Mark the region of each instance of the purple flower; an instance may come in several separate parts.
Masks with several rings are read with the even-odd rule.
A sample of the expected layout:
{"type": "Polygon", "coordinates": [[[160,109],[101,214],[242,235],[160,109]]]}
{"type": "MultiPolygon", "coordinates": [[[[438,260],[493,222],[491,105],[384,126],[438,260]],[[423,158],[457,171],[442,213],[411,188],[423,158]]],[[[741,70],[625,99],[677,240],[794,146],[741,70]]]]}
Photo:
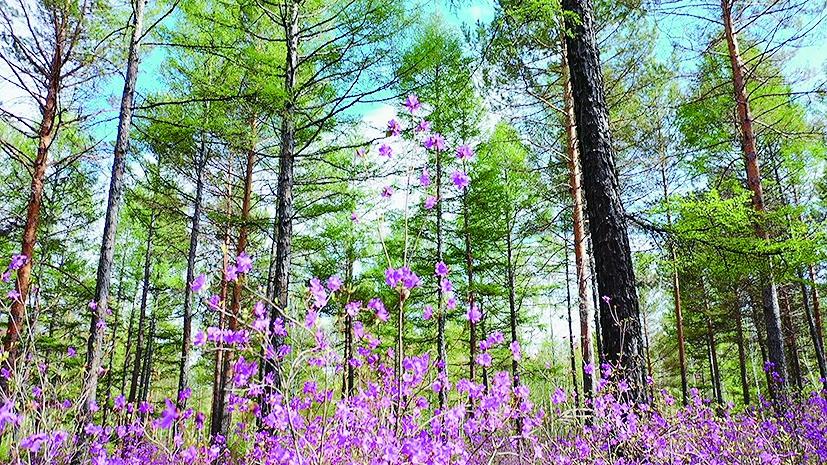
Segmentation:
{"type": "Polygon", "coordinates": [[[474,152],[472,148],[468,145],[460,145],[456,150],[456,155],[458,159],[465,160],[470,160],[474,156],[474,152]]]}
{"type": "Polygon", "coordinates": [[[421,104],[418,98],[415,94],[409,94],[405,100],[404,105],[411,114],[415,113],[417,111],[421,108],[421,104]]]}
{"type": "Polygon", "coordinates": [[[443,136],[438,133],[434,133],[427,138],[423,143],[423,145],[427,150],[444,151],[446,148],[446,144],[443,136]]]}
{"type": "Polygon", "coordinates": [[[71,358],[75,356],[76,354],[76,350],[75,348],[70,346],[70,347],[67,348],[67,356],[71,358]]]}
{"type": "Polygon", "coordinates": [[[424,205],[425,209],[429,210],[433,208],[436,205],[437,201],[437,197],[433,196],[428,196],[425,200],[424,205]]]}
{"type": "Polygon", "coordinates": [[[382,188],[381,196],[385,198],[389,198],[393,195],[394,191],[393,187],[391,186],[386,186],[382,188]]]}
{"type": "Polygon", "coordinates": [[[227,266],[224,271],[224,276],[226,281],[236,281],[238,277],[238,270],[236,266],[232,265],[227,265],[227,266]]]}
{"type": "Polygon", "coordinates": [[[352,301],[354,302],[349,302],[345,307],[346,313],[351,317],[356,317],[358,314],[361,308],[362,302],[360,301],[352,301]]]}
{"type": "Polygon", "coordinates": [[[29,258],[25,255],[20,254],[16,254],[12,256],[12,257],[8,267],[9,270],[17,270],[23,267],[27,262],[29,258]]]}
{"type": "Polygon", "coordinates": [[[469,177],[464,172],[460,171],[454,171],[452,175],[452,181],[457,188],[461,190],[466,189],[469,185],[469,177]]]}
{"type": "Polygon", "coordinates": [[[358,213],[352,212],[350,218],[353,223],[360,223],[360,220],[358,215],[356,214],[358,213]]]}
{"type": "Polygon", "coordinates": [[[319,279],[314,277],[310,280],[309,284],[309,288],[311,295],[314,299],[313,306],[316,308],[322,308],[327,304],[328,300],[328,296],[326,291],[324,287],[319,279]]]}
{"type": "Polygon", "coordinates": [[[195,293],[199,293],[204,287],[206,282],[206,277],[203,273],[198,276],[190,283],[190,287],[191,291],[195,293]]]}
{"type": "Polygon", "coordinates": [[[466,315],[468,320],[472,323],[477,323],[481,321],[482,315],[481,311],[479,309],[477,304],[473,303],[468,310],[466,315]]]}
{"type": "Polygon", "coordinates": [[[386,322],[388,319],[389,315],[382,301],[378,298],[372,298],[368,304],[368,308],[374,310],[377,318],[381,321],[386,322]]]}
{"type": "Polygon", "coordinates": [[[602,296],[602,299],[607,305],[611,305],[611,297],[607,296],[602,296]]]}
{"type": "Polygon", "coordinates": [[[389,159],[391,159],[393,155],[393,151],[391,147],[386,144],[384,144],[380,146],[379,151],[379,155],[382,156],[386,157],[389,159]]]}
{"type": "Polygon", "coordinates": [[[404,287],[408,289],[412,289],[419,286],[421,284],[421,280],[409,267],[405,266],[400,269],[401,275],[401,280],[404,287]]]}
{"type": "Polygon", "coordinates": [[[10,300],[15,300],[19,299],[21,295],[20,294],[18,291],[14,290],[10,290],[7,294],[7,298],[10,300]]]}
{"type": "Polygon", "coordinates": [[[328,278],[326,282],[327,289],[331,292],[337,292],[342,286],[342,281],[338,276],[334,275],[328,278]]]}
{"type": "Polygon", "coordinates": [[[445,293],[449,293],[453,291],[453,287],[452,282],[448,279],[443,277],[440,281],[440,286],[441,290],[445,293]]]}
{"type": "Polygon", "coordinates": [[[88,308],[93,311],[97,310],[98,306],[98,303],[95,301],[93,300],[88,303],[88,308]]]}
{"type": "Polygon", "coordinates": [[[558,387],[554,392],[552,396],[552,402],[554,405],[558,405],[563,403],[566,402],[567,398],[567,394],[566,393],[562,388],[558,387]]]}
{"type": "Polygon", "coordinates": [[[356,156],[360,158],[364,158],[366,154],[366,150],[363,148],[361,147],[356,149],[356,156]]]}
{"type": "Polygon", "coordinates": [[[420,121],[415,129],[416,132],[426,132],[430,131],[431,127],[431,125],[429,121],[423,119],[423,120],[420,121]]]}
{"type": "Polygon", "coordinates": [[[207,300],[207,305],[214,310],[219,310],[221,305],[221,300],[219,296],[214,294],[207,300]]]}
{"type": "Polygon", "coordinates": [[[435,266],[435,275],[441,278],[443,278],[447,276],[449,272],[449,270],[447,266],[443,261],[439,261],[435,266]]]}
{"type": "Polygon", "coordinates": [[[38,433],[26,437],[22,439],[20,443],[20,447],[29,451],[33,453],[38,451],[43,444],[48,440],[49,436],[45,433],[38,433]]]}
{"type": "Polygon", "coordinates": [[[492,359],[491,355],[487,352],[483,352],[477,355],[476,355],[475,359],[476,363],[482,366],[487,367],[491,366],[492,360],[492,359]]]}
{"type": "Polygon", "coordinates": [[[430,305],[425,305],[424,307],[422,316],[424,320],[429,320],[433,315],[434,308],[430,305]]]}
{"type": "Polygon", "coordinates": [[[156,428],[165,429],[169,429],[173,424],[178,417],[178,412],[176,408],[174,403],[169,399],[165,399],[165,408],[161,415],[158,419],[154,424],[156,428]]]}
{"type": "Polygon", "coordinates": [[[122,411],[126,406],[126,399],[124,395],[120,394],[115,398],[114,403],[114,409],[117,411],[122,411]]]}
{"type": "Polygon", "coordinates": [[[513,359],[516,361],[520,361],[522,356],[521,349],[520,345],[518,341],[515,340],[510,343],[509,348],[512,354],[513,359]]]}
{"type": "Polygon", "coordinates": [[[206,342],[207,340],[207,336],[205,332],[201,330],[198,330],[193,337],[193,338],[192,342],[194,346],[199,347],[203,346],[206,342]]]}
{"type": "Polygon", "coordinates": [[[250,256],[246,252],[242,251],[236,258],[236,266],[237,272],[242,274],[247,273],[252,270],[252,260],[250,256]]]}
{"type": "Polygon", "coordinates": [[[305,321],[305,327],[309,329],[314,327],[315,326],[318,319],[318,314],[317,312],[313,310],[309,310],[306,316],[305,321]]]}
{"type": "Polygon", "coordinates": [[[1,280],[6,283],[9,283],[11,278],[11,272],[8,270],[6,270],[6,271],[1,274],[3,275],[0,275],[0,280],[1,280]]]}
{"type": "MultiPolygon", "coordinates": [[[[390,136],[399,136],[401,133],[401,128],[399,124],[395,119],[391,119],[387,124],[387,129],[386,134],[390,136]]],[[[380,152],[381,154],[381,147],[380,152]]]]}
{"type": "Polygon", "coordinates": [[[424,168],[421,173],[419,177],[419,183],[421,187],[426,187],[430,186],[431,182],[430,176],[429,172],[427,168],[424,168]]]}
{"type": "Polygon", "coordinates": [[[454,310],[457,306],[457,302],[456,298],[452,296],[451,298],[450,296],[446,302],[446,308],[450,310],[454,310]]]}

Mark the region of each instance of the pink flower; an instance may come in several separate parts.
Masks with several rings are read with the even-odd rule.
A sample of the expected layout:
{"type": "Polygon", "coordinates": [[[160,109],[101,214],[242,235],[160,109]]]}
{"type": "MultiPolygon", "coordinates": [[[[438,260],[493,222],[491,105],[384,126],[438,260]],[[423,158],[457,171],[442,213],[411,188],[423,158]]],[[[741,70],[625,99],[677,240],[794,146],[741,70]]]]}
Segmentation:
{"type": "Polygon", "coordinates": [[[386,186],[384,187],[383,187],[381,195],[385,198],[389,198],[393,195],[394,191],[393,187],[391,186],[386,186]]]}
{"type": "Polygon", "coordinates": [[[443,136],[439,133],[435,133],[430,136],[423,142],[423,146],[428,150],[443,151],[446,149],[446,144],[443,136]]]}
{"type": "Polygon", "coordinates": [[[238,277],[238,270],[236,266],[232,265],[228,265],[226,269],[224,271],[224,276],[226,281],[236,281],[238,277]]]}
{"type": "Polygon", "coordinates": [[[329,277],[326,282],[327,289],[331,292],[337,292],[342,287],[342,283],[339,277],[334,275],[329,277]]]}
{"type": "Polygon", "coordinates": [[[382,301],[378,298],[372,298],[368,304],[368,308],[374,310],[377,318],[381,321],[385,322],[389,319],[389,315],[382,301]]]}
{"type": "Polygon", "coordinates": [[[472,323],[477,323],[481,321],[482,315],[476,303],[473,303],[468,310],[466,315],[468,320],[472,323]]]}
{"type": "Polygon", "coordinates": [[[522,354],[521,353],[521,349],[520,345],[518,341],[515,340],[510,343],[509,347],[512,354],[513,359],[516,361],[520,361],[521,359],[522,354]]]}
{"type": "Polygon", "coordinates": [[[67,356],[71,358],[75,356],[76,354],[76,349],[73,347],[68,347],[67,350],[67,356]]]}
{"type": "Polygon", "coordinates": [[[413,114],[421,108],[421,104],[418,98],[415,94],[411,94],[407,96],[407,97],[404,103],[405,107],[408,109],[409,113],[413,114]]]}
{"type": "Polygon", "coordinates": [[[434,311],[433,307],[430,305],[425,305],[424,309],[423,310],[422,318],[425,320],[429,320],[433,315],[433,311],[434,311]]]}
{"type": "Polygon", "coordinates": [[[360,301],[352,301],[354,302],[349,302],[345,307],[346,313],[351,317],[356,317],[358,314],[361,308],[362,302],[360,301]]]}
{"type": "Polygon", "coordinates": [[[426,187],[430,186],[431,183],[429,171],[425,167],[419,177],[419,183],[421,187],[426,187]]]}
{"type": "Polygon", "coordinates": [[[464,172],[460,171],[455,171],[452,175],[452,181],[457,188],[461,190],[466,189],[469,185],[469,177],[464,172]]]}
{"type": "Polygon", "coordinates": [[[88,308],[93,311],[95,311],[98,307],[98,303],[95,301],[93,300],[88,303],[88,308]]]}
{"type": "MultiPolygon", "coordinates": [[[[401,133],[401,128],[399,124],[395,119],[391,119],[387,124],[387,129],[386,133],[390,136],[399,136],[401,133]]],[[[380,150],[381,153],[381,147],[380,150]]]]}
{"type": "Polygon", "coordinates": [[[491,366],[492,360],[491,356],[488,352],[484,352],[479,354],[475,357],[476,363],[482,366],[488,367],[491,366]]]}
{"type": "Polygon", "coordinates": [[[236,268],[238,273],[248,273],[252,268],[252,260],[250,256],[246,252],[242,251],[236,258],[236,268]]]}
{"type": "Polygon", "coordinates": [[[391,147],[386,144],[384,144],[380,146],[379,151],[379,155],[382,156],[386,157],[389,159],[391,159],[393,155],[393,151],[391,147]]]}
{"type": "Polygon", "coordinates": [[[449,270],[447,266],[443,261],[439,261],[435,266],[435,275],[439,277],[443,278],[447,276],[449,272],[449,270]]]}
{"type": "Polygon", "coordinates": [[[474,155],[474,151],[470,146],[466,145],[460,145],[456,150],[456,155],[458,159],[465,160],[470,160],[474,155]]]}
{"type": "Polygon", "coordinates": [[[437,197],[433,196],[428,196],[425,200],[424,205],[425,209],[429,210],[433,208],[436,205],[437,201],[437,197]]]}
{"type": "Polygon", "coordinates": [[[352,212],[350,218],[352,222],[357,224],[360,223],[360,219],[356,212],[352,212]]]}
{"type": "Polygon", "coordinates": [[[10,263],[8,267],[9,270],[17,270],[23,267],[28,261],[28,256],[20,254],[16,254],[12,256],[10,263]]]}
{"type": "Polygon", "coordinates": [[[10,300],[15,300],[19,299],[21,295],[20,294],[18,291],[14,290],[10,290],[7,294],[7,298],[10,300]]]}
{"type": "Polygon", "coordinates": [[[419,123],[415,129],[416,132],[426,132],[430,131],[431,127],[430,122],[426,120],[422,119],[419,123]]]}
{"type": "Polygon", "coordinates": [[[197,293],[201,291],[204,287],[206,282],[206,277],[203,273],[193,279],[193,280],[190,284],[190,288],[192,292],[197,293]]]}
{"type": "Polygon", "coordinates": [[[203,346],[206,342],[207,338],[207,336],[205,332],[201,330],[197,331],[193,338],[192,342],[195,347],[199,347],[203,346]]]}

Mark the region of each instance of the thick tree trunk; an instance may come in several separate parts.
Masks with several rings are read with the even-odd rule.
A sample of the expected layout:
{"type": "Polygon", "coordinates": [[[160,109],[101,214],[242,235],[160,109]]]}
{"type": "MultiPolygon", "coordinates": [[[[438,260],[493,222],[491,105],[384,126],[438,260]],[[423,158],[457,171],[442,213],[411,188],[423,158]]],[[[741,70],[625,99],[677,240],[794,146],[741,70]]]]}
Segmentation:
{"type": "Polygon", "coordinates": [[[181,393],[187,386],[187,366],[191,343],[193,295],[191,284],[195,277],[195,268],[200,227],[200,220],[203,192],[203,171],[206,155],[206,143],[202,133],[198,158],[196,162],[196,189],[194,202],[187,263],[186,279],[184,285],[184,301],[181,356],[179,366],[179,377],[177,394],[176,398],[180,409],[184,409],[187,401],[181,399],[181,393]]]}
{"type": "Polygon", "coordinates": [[[590,329],[591,308],[586,267],[587,254],[586,247],[586,237],[582,188],[582,177],[575,119],[573,97],[567,57],[565,50],[565,40],[562,40],[562,71],[564,87],[564,108],[566,123],[566,134],[567,162],[569,178],[569,189],[572,200],[572,220],[574,241],[575,268],[578,287],[578,307],[580,330],[580,344],[582,359],[583,390],[585,399],[590,399],[593,394],[593,378],[586,367],[594,363],[592,353],[590,329]]]}
{"type": "Polygon", "coordinates": [[[578,140],[582,155],[584,188],[588,209],[589,225],[593,242],[598,287],[601,295],[600,314],[603,346],[606,358],[629,385],[628,396],[634,401],[647,402],[642,354],[642,333],[640,325],[639,305],[635,285],[635,278],[624,210],[621,202],[606,104],[599,55],[597,48],[591,0],[563,0],[563,9],[576,15],[566,17],[566,27],[573,33],[566,38],[567,52],[575,105],[578,140]]]}
{"type": "MultiPolygon", "coordinates": [[[[722,16],[732,72],[732,76],[742,147],[746,170],[748,187],[753,192],[752,201],[753,207],[760,216],[765,210],[763,190],[754,134],[744,71],[744,67],[732,21],[732,7],[731,0],[721,0],[722,16]]],[[[772,260],[768,257],[766,267],[761,277],[763,289],[762,294],[764,319],[767,335],[767,349],[769,361],[773,366],[772,370],[779,375],[777,381],[770,386],[770,392],[776,397],[777,387],[783,389],[787,382],[787,367],[777,289],[774,279],[772,260]]],[[[758,237],[765,240],[769,239],[768,233],[762,226],[759,219],[755,229],[758,237]]]]}
{"type": "MultiPolygon", "coordinates": [[[[288,304],[289,279],[292,243],[292,222],[294,213],[293,196],[295,149],[296,144],[295,121],[296,103],[293,99],[294,89],[296,83],[299,47],[299,7],[296,1],[287,1],[283,23],[286,45],[284,90],[288,97],[283,110],[280,132],[281,146],[279,166],[277,215],[278,227],[273,293],[269,300],[273,303],[270,313],[271,321],[282,318],[288,304]]],[[[265,376],[271,376],[273,380],[272,385],[275,389],[281,389],[280,361],[267,359],[265,365],[265,376]]],[[[271,344],[276,351],[284,342],[281,336],[274,334],[271,337],[271,344]]]]}
{"type": "Polygon", "coordinates": [[[126,152],[128,148],[138,67],[140,41],[142,36],[144,8],[147,0],[136,0],[134,4],[132,32],[129,48],[127,66],[120,110],[117,136],[115,145],[107,208],[104,224],[104,229],[98,264],[95,295],[96,308],[92,312],[89,335],[87,343],[87,361],[84,389],[87,407],[95,403],[99,372],[101,367],[102,347],[104,339],[103,322],[108,312],[108,300],[119,212],[120,200],[123,188],[123,176],[126,152]]]}
{"type": "MultiPolygon", "coordinates": [[[[37,240],[37,233],[40,217],[49,151],[56,132],[55,122],[58,109],[58,95],[61,84],[63,60],[63,30],[58,30],[55,48],[47,75],[47,93],[41,108],[41,120],[38,132],[38,145],[33,167],[31,172],[32,176],[26,214],[26,220],[23,230],[20,254],[27,258],[24,264],[16,272],[16,290],[20,295],[12,301],[9,315],[6,333],[3,340],[3,351],[8,355],[2,365],[10,370],[14,368],[18,353],[19,340],[24,329],[26,304],[30,287],[34,253],[37,240]]],[[[5,391],[7,379],[0,376],[0,390],[5,391]]]]}
{"type": "Polygon", "coordinates": [[[147,235],[146,249],[144,260],[141,298],[137,332],[135,357],[128,399],[130,403],[135,401],[140,381],[140,370],[144,349],[144,331],[149,293],[152,256],[153,252],[153,242],[155,230],[155,221],[156,217],[154,209],[151,214],[147,235]]]}

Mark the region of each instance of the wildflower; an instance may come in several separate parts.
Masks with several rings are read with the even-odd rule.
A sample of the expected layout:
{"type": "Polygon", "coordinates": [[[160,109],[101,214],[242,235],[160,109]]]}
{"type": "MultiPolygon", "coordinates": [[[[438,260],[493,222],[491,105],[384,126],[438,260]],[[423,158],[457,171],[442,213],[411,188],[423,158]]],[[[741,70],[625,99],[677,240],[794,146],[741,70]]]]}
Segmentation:
{"type": "Polygon", "coordinates": [[[20,294],[18,291],[14,290],[10,290],[9,292],[8,290],[7,296],[9,300],[15,300],[19,299],[21,295],[20,294]]]}
{"type": "Polygon", "coordinates": [[[207,305],[214,310],[219,310],[221,305],[221,300],[219,296],[217,295],[213,295],[207,300],[207,305]]]}
{"type": "Polygon", "coordinates": [[[424,204],[425,209],[429,210],[433,208],[436,205],[437,201],[437,197],[433,196],[428,196],[425,201],[424,204]]]}
{"type": "MultiPolygon", "coordinates": [[[[399,124],[395,119],[391,119],[387,124],[387,128],[386,135],[391,136],[399,136],[401,133],[401,128],[399,124]]],[[[381,148],[380,151],[381,153],[381,148]]]]}
{"type": "Polygon", "coordinates": [[[466,145],[460,145],[456,150],[456,155],[458,159],[465,160],[470,160],[474,155],[474,151],[470,146],[466,145]]]}
{"type": "Polygon", "coordinates": [[[458,189],[462,190],[466,189],[469,185],[469,177],[464,172],[460,171],[455,171],[452,175],[452,181],[458,189]]]}
{"type": "Polygon", "coordinates": [[[120,394],[115,398],[114,403],[114,409],[117,411],[122,411],[126,406],[126,399],[124,395],[120,394]]]}
{"type": "Polygon", "coordinates": [[[207,340],[207,336],[205,332],[201,330],[197,331],[193,338],[192,342],[195,347],[199,347],[203,346],[206,342],[207,340]]]}
{"type": "Polygon", "coordinates": [[[357,213],[353,212],[350,217],[351,221],[358,224],[360,221],[360,219],[357,213]]]}
{"type": "Polygon", "coordinates": [[[8,270],[7,270],[0,275],[0,280],[1,280],[6,283],[9,283],[11,278],[11,272],[8,270]]]}
{"type": "Polygon", "coordinates": [[[420,121],[415,129],[415,132],[426,132],[430,131],[431,126],[429,121],[423,119],[423,120],[420,121]]]}
{"type": "Polygon", "coordinates": [[[93,311],[97,310],[98,306],[98,303],[95,301],[93,300],[88,303],[88,308],[93,311]]]}
{"type": "Polygon", "coordinates": [[[232,265],[229,265],[225,268],[224,272],[224,276],[226,281],[236,281],[238,276],[238,270],[236,266],[232,265]]]}
{"type": "Polygon", "coordinates": [[[402,285],[409,290],[419,286],[421,284],[421,280],[409,267],[405,266],[400,269],[401,277],[402,285]]]}
{"type": "Polygon", "coordinates": [[[428,320],[432,317],[434,309],[431,305],[425,305],[422,316],[424,320],[428,320]]]}
{"type": "Polygon", "coordinates": [[[192,393],[192,389],[189,387],[184,387],[186,388],[182,389],[178,397],[179,402],[183,402],[190,398],[192,393]]]}
{"type": "Polygon", "coordinates": [[[10,263],[8,267],[9,270],[18,270],[24,266],[28,260],[28,256],[21,254],[16,254],[12,256],[10,263]]]}
{"type": "Polygon", "coordinates": [[[74,357],[76,354],[76,350],[75,348],[70,346],[70,347],[67,348],[67,356],[70,358],[74,357]]]}
{"type": "Polygon", "coordinates": [[[322,285],[319,279],[314,277],[310,281],[309,289],[312,297],[314,298],[313,306],[317,308],[322,308],[327,304],[328,298],[327,293],[325,289],[322,285]]]}
{"type": "Polygon", "coordinates": [[[468,320],[472,323],[477,323],[481,321],[482,315],[476,303],[473,303],[469,308],[466,315],[468,320]]]}
{"type": "Polygon", "coordinates": [[[602,299],[607,305],[611,305],[611,297],[607,296],[602,296],[602,299]]]}
{"type": "Polygon", "coordinates": [[[246,252],[242,251],[236,258],[236,266],[237,272],[242,274],[247,273],[252,270],[252,260],[250,256],[246,252]]]}
{"type": "Polygon", "coordinates": [[[356,317],[361,308],[362,302],[360,301],[352,301],[354,302],[349,302],[345,307],[346,313],[351,317],[356,317]]]}
{"type": "Polygon", "coordinates": [[[457,306],[457,302],[455,297],[450,297],[446,302],[446,308],[450,310],[454,310],[457,306]]]}
{"type": "Polygon", "coordinates": [[[442,278],[440,281],[440,287],[443,293],[449,293],[453,291],[453,286],[451,281],[447,278],[442,278]]]}
{"type": "Polygon", "coordinates": [[[337,276],[333,275],[328,278],[326,282],[327,289],[331,292],[336,292],[341,289],[342,285],[341,279],[337,276]]]}
{"type": "Polygon", "coordinates": [[[48,434],[44,433],[36,433],[25,438],[20,441],[20,447],[34,453],[38,451],[43,444],[48,440],[48,434]]]}
{"type": "Polygon", "coordinates": [[[165,408],[161,415],[158,419],[154,424],[156,428],[165,429],[169,429],[173,424],[179,415],[174,403],[169,399],[165,399],[165,408]]]}
{"type": "Polygon", "coordinates": [[[309,329],[315,326],[318,318],[318,313],[312,310],[310,310],[307,314],[305,320],[305,326],[309,329]]]}
{"type": "Polygon", "coordinates": [[[411,114],[415,113],[417,111],[421,108],[421,103],[418,98],[415,94],[411,94],[407,96],[404,105],[411,114]]]}
{"type": "Polygon", "coordinates": [[[197,293],[201,291],[204,287],[206,282],[206,277],[203,273],[193,279],[193,280],[190,284],[190,288],[192,292],[197,293]]]}
{"type": "Polygon", "coordinates": [[[380,321],[385,322],[388,320],[389,316],[388,312],[385,307],[382,301],[378,298],[372,298],[369,302],[367,307],[375,311],[376,316],[380,321]]]}
{"type": "Polygon", "coordinates": [[[389,159],[391,159],[393,155],[393,151],[391,147],[386,144],[384,144],[380,146],[379,151],[379,155],[382,156],[386,157],[389,159]]]}
{"type": "Polygon", "coordinates": [[[426,187],[430,186],[431,183],[430,174],[427,168],[424,168],[421,173],[419,177],[419,183],[421,187],[426,187]]]}
{"type": "Polygon", "coordinates": [[[476,363],[481,366],[487,367],[491,366],[492,360],[492,359],[491,355],[487,352],[483,352],[483,353],[478,354],[475,358],[476,363]]]}
{"type": "Polygon", "coordinates": [[[447,276],[449,272],[449,270],[447,266],[443,261],[439,261],[435,266],[435,272],[436,276],[443,278],[447,276]]]}
{"type": "Polygon", "coordinates": [[[393,195],[394,191],[393,187],[391,186],[386,186],[384,187],[383,187],[381,195],[385,198],[389,198],[393,195]]]}
{"type": "Polygon", "coordinates": [[[558,387],[555,391],[552,396],[552,402],[554,405],[558,405],[563,403],[566,402],[567,398],[567,394],[566,393],[562,388],[558,387]]]}
{"type": "Polygon", "coordinates": [[[443,136],[438,133],[434,133],[427,138],[423,143],[424,147],[429,150],[444,151],[446,147],[446,144],[443,136]]]}
{"type": "Polygon", "coordinates": [[[510,343],[509,348],[512,354],[512,356],[515,361],[520,361],[522,356],[521,349],[521,347],[518,341],[515,340],[510,343]]]}

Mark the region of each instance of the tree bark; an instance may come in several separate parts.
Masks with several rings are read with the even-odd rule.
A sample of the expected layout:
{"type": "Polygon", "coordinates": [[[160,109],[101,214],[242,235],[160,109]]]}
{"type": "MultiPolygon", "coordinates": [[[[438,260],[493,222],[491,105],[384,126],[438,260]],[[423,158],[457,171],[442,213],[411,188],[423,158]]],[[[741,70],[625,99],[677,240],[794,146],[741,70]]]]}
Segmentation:
{"type": "Polygon", "coordinates": [[[566,239],[565,250],[565,264],[566,298],[566,314],[568,327],[568,331],[570,356],[570,374],[574,391],[575,406],[580,409],[580,394],[578,385],[576,363],[576,353],[573,332],[573,328],[571,310],[571,299],[570,278],[569,265],[568,244],[566,239]]]}
{"type": "Polygon", "coordinates": [[[586,367],[594,363],[592,353],[590,329],[591,308],[587,277],[586,266],[587,253],[586,248],[586,237],[582,188],[582,177],[575,119],[573,97],[567,57],[565,49],[566,41],[562,40],[561,64],[564,87],[564,108],[566,124],[566,132],[567,162],[569,178],[569,189],[572,200],[572,219],[574,243],[575,268],[578,287],[578,307],[580,330],[580,345],[582,357],[583,392],[586,400],[591,399],[593,392],[593,379],[592,375],[586,367]]]}
{"type": "MultiPolygon", "coordinates": [[[[446,315],[446,310],[443,305],[444,297],[441,284],[437,282],[437,365],[438,373],[444,377],[447,377],[447,343],[445,335],[446,315]]],[[[436,208],[436,262],[443,262],[443,227],[442,223],[443,209],[443,200],[441,195],[442,187],[442,155],[441,151],[437,149],[436,154],[436,165],[435,184],[437,201],[436,208]]],[[[438,403],[440,410],[445,406],[446,398],[446,389],[443,385],[438,392],[438,403]]]]}
{"type": "Polygon", "coordinates": [[[129,48],[127,66],[120,110],[118,129],[114,152],[106,215],[97,271],[96,287],[94,300],[97,305],[92,314],[87,349],[87,361],[84,390],[87,407],[95,403],[99,372],[102,361],[101,357],[104,338],[103,327],[99,322],[104,321],[108,310],[108,301],[120,203],[123,187],[123,176],[125,165],[125,156],[128,148],[138,67],[140,41],[142,36],[144,9],[147,0],[135,0],[133,15],[132,33],[129,48]]]}
{"type": "Polygon", "coordinates": [[[797,338],[797,329],[792,318],[792,310],[788,288],[785,286],[781,288],[781,299],[783,302],[782,323],[782,327],[785,333],[785,346],[787,350],[788,372],[791,379],[797,389],[801,390],[803,386],[803,378],[799,354],[797,338]]]}
{"type": "MultiPolygon", "coordinates": [[[[476,304],[475,299],[473,258],[469,218],[469,210],[467,200],[468,193],[466,189],[462,196],[462,204],[465,256],[466,273],[467,283],[467,296],[469,308],[473,308],[476,304]]],[[[476,379],[476,364],[475,360],[477,340],[477,322],[469,321],[469,378],[473,383],[476,379]]]]}
{"type": "Polygon", "coordinates": [[[799,279],[803,305],[810,335],[815,350],[816,360],[823,389],[827,392],[827,362],[825,358],[824,348],[820,339],[814,316],[809,301],[809,297],[803,275],[799,270],[799,279]]]}
{"type": "MultiPolygon", "coordinates": [[[[749,102],[744,73],[744,67],[732,21],[732,7],[731,0],[721,0],[722,16],[732,72],[732,79],[735,98],[748,186],[752,193],[752,203],[755,210],[760,215],[765,212],[764,197],[749,102]]],[[[773,397],[777,399],[778,389],[784,390],[787,382],[787,367],[777,289],[774,278],[772,260],[767,258],[766,269],[761,276],[763,289],[762,294],[764,320],[767,336],[767,351],[769,360],[772,364],[772,371],[778,374],[778,378],[769,388],[773,397]]],[[[762,227],[760,217],[755,226],[757,236],[761,239],[769,240],[768,232],[762,227]]]]}
{"type": "MultiPolygon", "coordinates": [[[[12,301],[6,332],[3,341],[3,351],[8,355],[2,365],[11,371],[15,365],[18,354],[18,347],[24,327],[26,306],[31,280],[34,252],[37,240],[37,233],[40,217],[49,151],[56,132],[55,122],[58,111],[58,96],[61,86],[65,31],[55,23],[56,31],[55,49],[46,75],[47,93],[41,107],[41,120],[38,132],[38,145],[33,167],[25,223],[22,236],[21,255],[26,257],[25,263],[16,272],[16,290],[20,295],[12,301]]],[[[5,377],[0,377],[0,390],[5,391],[7,381],[5,377]]]]}
{"type": "Polygon", "coordinates": [[[635,278],[624,210],[621,202],[604,92],[602,72],[597,48],[591,0],[563,0],[563,10],[573,13],[576,18],[566,16],[566,28],[573,33],[566,38],[567,55],[570,69],[579,145],[582,153],[584,188],[587,203],[598,285],[601,296],[600,319],[603,346],[606,358],[629,385],[628,397],[635,402],[648,402],[642,359],[642,333],[640,325],[639,305],[635,285],[635,278]]]}
{"type": "Polygon", "coordinates": [[[740,381],[741,383],[744,405],[750,405],[750,392],[747,374],[745,347],[745,341],[743,327],[743,321],[740,303],[736,291],[735,298],[735,304],[734,308],[736,320],[737,334],[737,340],[739,360],[740,381]]]}
{"type": "Polygon", "coordinates": [[[184,301],[181,355],[180,361],[178,387],[176,399],[181,410],[186,407],[186,400],[181,398],[182,391],[187,387],[187,378],[186,374],[191,342],[193,295],[191,284],[195,277],[195,266],[196,262],[203,192],[203,171],[206,160],[206,142],[202,133],[200,143],[199,154],[196,161],[196,189],[194,202],[187,263],[186,279],[184,285],[184,301]]]}
{"type": "MultiPolygon", "coordinates": [[[[514,217],[510,215],[509,224],[507,231],[506,241],[507,249],[507,278],[508,292],[509,314],[509,323],[511,340],[511,344],[518,343],[517,327],[518,321],[516,302],[515,275],[515,267],[513,255],[513,248],[512,233],[514,217]]],[[[516,389],[520,384],[519,366],[517,361],[512,355],[511,362],[511,366],[513,386],[516,389]]],[[[517,434],[522,434],[522,417],[518,414],[515,420],[515,425],[517,434]]]]}
{"type": "MultiPolygon", "coordinates": [[[[294,164],[296,141],[295,115],[296,105],[294,97],[297,73],[299,46],[299,7],[296,1],[290,0],[287,4],[283,21],[286,48],[284,89],[287,97],[282,113],[282,121],[280,131],[281,149],[279,162],[277,219],[278,227],[273,293],[269,300],[273,304],[270,310],[270,318],[273,322],[283,317],[288,305],[289,278],[292,249],[292,223],[294,212],[293,200],[294,164]]],[[[265,376],[272,376],[272,388],[281,389],[280,361],[267,359],[265,363],[265,376]]],[[[284,342],[281,336],[274,334],[271,337],[271,344],[276,351],[284,342]]]]}
{"type": "Polygon", "coordinates": [[[155,231],[155,221],[156,217],[154,209],[150,214],[150,221],[148,229],[145,255],[144,260],[141,298],[137,332],[136,339],[136,347],[134,363],[128,399],[129,402],[135,402],[140,380],[140,371],[144,348],[143,344],[145,323],[149,292],[150,282],[151,265],[153,250],[153,242],[155,231]]]}

